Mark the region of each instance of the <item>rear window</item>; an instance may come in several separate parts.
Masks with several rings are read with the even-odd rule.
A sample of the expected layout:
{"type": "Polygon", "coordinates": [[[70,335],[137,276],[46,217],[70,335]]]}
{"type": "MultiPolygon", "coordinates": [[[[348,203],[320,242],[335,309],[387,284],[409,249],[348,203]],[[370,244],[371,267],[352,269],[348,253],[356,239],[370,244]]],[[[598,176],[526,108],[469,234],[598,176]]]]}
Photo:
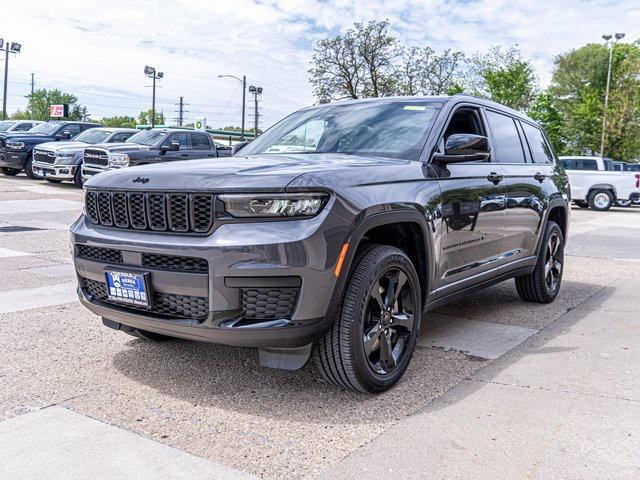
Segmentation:
{"type": "Polygon", "coordinates": [[[576,170],[597,170],[597,161],[594,159],[574,158],[572,159],[563,159],[562,161],[565,166],[565,169],[576,170]]]}
{"type": "Polygon", "coordinates": [[[487,111],[487,116],[492,134],[492,141],[494,150],[493,161],[501,163],[524,163],[525,160],[523,147],[517,127],[513,118],[493,111],[487,111]]]}
{"type": "Polygon", "coordinates": [[[541,130],[527,123],[521,122],[531,152],[533,163],[553,163],[553,155],[551,149],[544,136],[541,130]]]}

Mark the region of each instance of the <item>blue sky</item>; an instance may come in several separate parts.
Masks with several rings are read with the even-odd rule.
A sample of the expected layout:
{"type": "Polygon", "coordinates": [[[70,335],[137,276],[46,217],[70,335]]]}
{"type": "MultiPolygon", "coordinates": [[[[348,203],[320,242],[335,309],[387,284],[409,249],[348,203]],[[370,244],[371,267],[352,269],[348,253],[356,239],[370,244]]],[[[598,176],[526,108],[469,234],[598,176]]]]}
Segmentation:
{"type": "MultiPolygon", "coordinates": [[[[543,2],[490,0],[448,2],[431,0],[376,0],[355,2],[343,0],[312,1],[308,0],[176,0],[169,2],[102,0],[85,1],[1,0],[0,37],[23,44],[22,54],[10,58],[9,111],[24,107],[33,71],[37,87],[58,88],[76,94],[94,118],[122,114],[134,116],[150,106],[151,91],[143,74],[145,64],[154,65],[166,75],[158,92],[158,108],[172,118],[180,95],[188,104],[186,118],[206,117],[210,125],[219,126],[240,123],[241,88],[233,79],[216,77],[222,74],[247,75],[248,83],[263,86],[261,126],[268,126],[292,111],[315,102],[307,77],[313,42],[320,38],[345,31],[355,21],[390,19],[396,35],[409,45],[430,46],[438,50],[453,48],[472,54],[493,45],[518,45],[534,63],[542,86],[549,82],[554,56],[589,42],[599,42],[602,33],[621,31],[627,34],[625,41],[640,39],[640,1],[578,1],[560,0],[543,2]]],[[[252,106],[249,102],[247,123],[252,124],[252,106]]]]}

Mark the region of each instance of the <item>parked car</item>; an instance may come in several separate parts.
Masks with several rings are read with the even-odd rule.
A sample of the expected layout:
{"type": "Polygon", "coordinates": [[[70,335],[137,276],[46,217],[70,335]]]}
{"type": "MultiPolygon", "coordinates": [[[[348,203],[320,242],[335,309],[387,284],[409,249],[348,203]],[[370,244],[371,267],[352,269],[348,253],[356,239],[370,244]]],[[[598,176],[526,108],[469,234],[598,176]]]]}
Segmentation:
{"type": "Polygon", "coordinates": [[[524,301],[546,303],[554,301],[561,287],[570,198],[568,179],[541,128],[523,114],[489,101],[462,95],[450,97],[392,97],[333,103],[305,109],[288,116],[223,163],[200,160],[143,166],[100,174],[86,182],[85,212],[70,229],[81,303],[103,319],[105,325],[150,341],[175,337],[258,348],[261,365],[292,370],[304,366],[314,349],[319,369],[328,381],[342,388],[373,393],[388,389],[402,376],[412,356],[424,312],[511,277],[524,301]]]}
{"type": "Polygon", "coordinates": [[[73,181],[78,186],[83,186],[81,166],[84,149],[89,145],[99,144],[122,143],[139,131],[129,128],[112,128],[100,127],[83,131],[72,140],[66,141],[42,143],[33,149],[33,168],[36,173],[51,182],[57,183],[67,180],[73,181]]]}
{"type": "Polygon", "coordinates": [[[31,120],[5,120],[0,122],[0,161],[4,160],[4,156],[6,149],[5,143],[7,134],[22,132],[29,130],[38,124],[43,122],[31,120]]]}
{"type": "Polygon", "coordinates": [[[85,149],[82,170],[82,174],[85,181],[93,175],[109,170],[131,166],[160,163],[171,161],[230,156],[231,149],[217,147],[211,135],[205,132],[180,129],[163,128],[143,130],[128,139],[125,143],[109,145],[96,145],[85,149]]]}
{"type": "Polygon", "coordinates": [[[31,178],[42,179],[33,169],[33,148],[37,145],[52,141],[69,140],[85,130],[102,126],[96,123],[69,121],[52,121],[50,122],[43,122],[26,132],[16,132],[4,134],[4,147],[0,146],[0,158],[4,153],[4,157],[0,159],[0,171],[6,175],[17,175],[22,169],[31,178]]]}
{"type": "Polygon", "coordinates": [[[628,205],[640,195],[640,174],[629,172],[613,171],[613,164],[610,160],[597,157],[564,156],[560,159],[569,177],[573,202],[580,207],[603,211],[607,210],[617,203],[621,205],[628,205]]]}

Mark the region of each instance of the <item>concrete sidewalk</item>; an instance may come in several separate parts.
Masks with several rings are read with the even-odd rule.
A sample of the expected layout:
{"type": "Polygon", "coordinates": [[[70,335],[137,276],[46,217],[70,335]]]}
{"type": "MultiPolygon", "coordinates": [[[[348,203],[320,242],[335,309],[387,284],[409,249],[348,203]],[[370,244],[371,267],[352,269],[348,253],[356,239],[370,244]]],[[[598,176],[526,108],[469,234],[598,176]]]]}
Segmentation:
{"type": "Polygon", "coordinates": [[[640,316],[637,307],[637,285],[619,279],[527,340],[518,348],[498,359],[420,411],[404,420],[325,473],[322,478],[344,478],[377,479],[391,475],[404,479],[502,479],[525,478],[560,479],[623,479],[640,478],[640,316]]]}

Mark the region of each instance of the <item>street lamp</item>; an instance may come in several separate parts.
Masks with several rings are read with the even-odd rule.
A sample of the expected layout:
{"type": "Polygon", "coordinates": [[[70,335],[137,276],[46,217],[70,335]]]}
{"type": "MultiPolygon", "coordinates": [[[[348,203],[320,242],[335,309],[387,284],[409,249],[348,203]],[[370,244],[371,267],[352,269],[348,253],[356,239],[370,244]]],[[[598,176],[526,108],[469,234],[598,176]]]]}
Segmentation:
{"type": "Polygon", "coordinates": [[[162,79],[164,76],[163,72],[157,72],[155,68],[156,67],[146,66],[145,65],[144,70],[145,77],[146,76],[153,79],[152,92],[152,108],[151,123],[151,127],[154,128],[155,126],[155,101],[156,79],[162,79]]]}
{"type": "Polygon", "coordinates": [[[258,87],[251,85],[249,88],[249,92],[254,94],[254,103],[255,107],[254,116],[254,139],[258,136],[258,95],[261,95],[263,91],[263,87],[258,87]]]}
{"type": "Polygon", "coordinates": [[[16,54],[20,53],[21,49],[21,44],[14,42],[9,43],[9,40],[5,43],[4,39],[0,39],[0,51],[5,51],[5,64],[4,75],[3,98],[3,107],[2,111],[3,115],[3,119],[7,119],[7,100],[8,78],[8,61],[10,53],[16,54]]]}
{"type": "Polygon", "coordinates": [[[605,96],[605,101],[604,106],[602,127],[600,155],[604,159],[605,138],[606,122],[610,84],[612,68],[612,57],[614,44],[625,37],[625,33],[614,33],[615,40],[611,42],[612,36],[611,34],[604,34],[602,36],[609,48],[609,57],[605,96]]]}
{"type": "Polygon", "coordinates": [[[246,87],[246,76],[243,75],[242,80],[238,77],[231,75],[218,75],[218,78],[223,78],[225,77],[232,78],[240,82],[243,90],[242,95],[242,109],[241,132],[241,138],[244,142],[245,138],[245,121],[246,87]]]}

